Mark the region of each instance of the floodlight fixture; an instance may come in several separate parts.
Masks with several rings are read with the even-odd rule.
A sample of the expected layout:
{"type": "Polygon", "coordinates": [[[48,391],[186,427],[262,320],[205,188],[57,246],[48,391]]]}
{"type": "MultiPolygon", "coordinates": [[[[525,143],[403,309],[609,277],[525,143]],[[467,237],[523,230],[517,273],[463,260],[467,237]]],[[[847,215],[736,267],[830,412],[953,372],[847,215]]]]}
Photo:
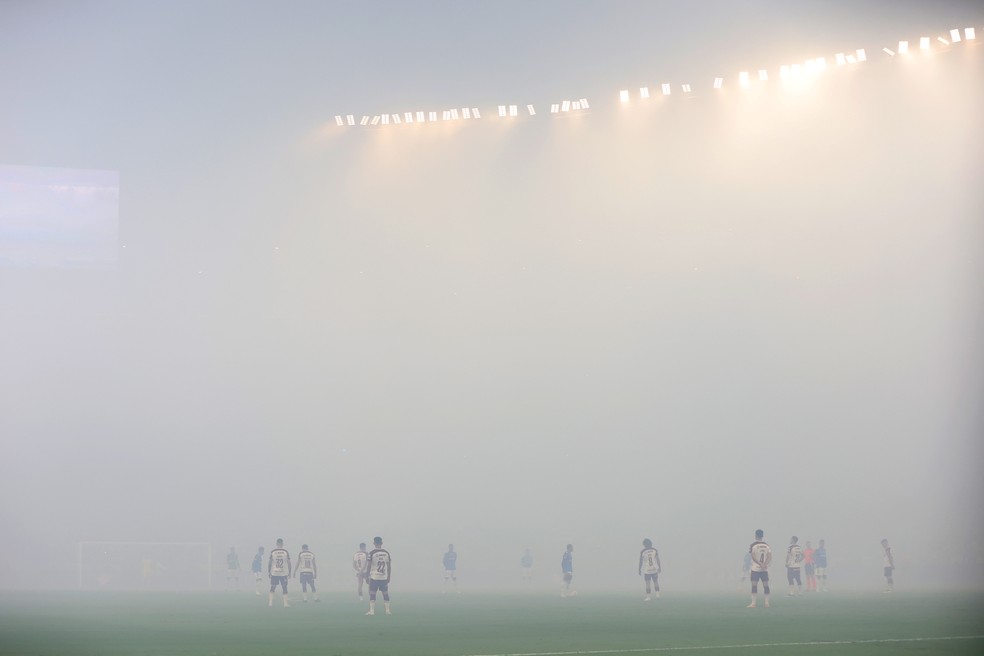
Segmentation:
{"type": "Polygon", "coordinates": [[[414,117],[413,112],[405,112],[404,117],[405,123],[413,123],[414,117]]]}
{"type": "Polygon", "coordinates": [[[527,104],[527,106],[526,106],[529,116],[536,116],[536,112],[533,104],[527,104]]]}
{"type": "Polygon", "coordinates": [[[628,90],[620,90],[619,95],[620,102],[625,103],[629,102],[629,94],[628,90]]]}
{"type": "Polygon", "coordinates": [[[648,99],[650,98],[650,94],[649,89],[648,87],[640,87],[639,92],[640,98],[643,99],[648,99]]]}
{"type": "Polygon", "coordinates": [[[964,38],[967,40],[976,40],[976,32],[974,27],[967,27],[964,31],[964,38]]]}
{"type": "Polygon", "coordinates": [[[883,51],[890,56],[894,57],[896,53],[890,49],[886,47],[883,47],[883,51]]]}
{"type": "Polygon", "coordinates": [[[450,111],[446,110],[442,110],[442,121],[446,121],[450,120],[450,111]]]}
{"type": "Polygon", "coordinates": [[[908,54],[908,41],[899,41],[898,44],[898,51],[897,49],[898,54],[908,54]]]}
{"type": "Polygon", "coordinates": [[[780,75],[781,79],[786,80],[790,77],[790,65],[782,65],[780,68],[780,75]]]}
{"type": "Polygon", "coordinates": [[[564,100],[561,104],[561,111],[564,112],[569,112],[571,108],[571,102],[568,100],[564,100]]]}
{"type": "Polygon", "coordinates": [[[957,43],[961,41],[960,29],[951,29],[950,32],[951,39],[950,39],[952,43],[957,43]]]}
{"type": "Polygon", "coordinates": [[[509,115],[510,117],[514,117],[518,116],[518,109],[517,105],[510,105],[509,108],[509,115]]]}
{"type": "Polygon", "coordinates": [[[582,107],[580,101],[572,101],[571,107],[573,111],[577,111],[581,110],[582,107]]]}
{"type": "Polygon", "coordinates": [[[668,83],[663,83],[661,86],[661,90],[663,95],[666,96],[671,95],[672,91],[671,90],[671,85],[668,83]]]}
{"type": "Polygon", "coordinates": [[[498,114],[500,118],[505,117],[506,117],[506,115],[507,109],[505,105],[499,105],[498,108],[498,114]]]}
{"type": "Polygon", "coordinates": [[[689,84],[682,84],[682,92],[688,94],[692,92],[691,85],[689,84]]]}
{"type": "Polygon", "coordinates": [[[480,119],[481,117],[480,113],[478,108],[473,107],[472,110],[472,114],[474,119],[480,119]]]}
{"type": "Polygon", "coordinates": [[[344,126],[344,120],[342,116],[336,114],[335,118],[336,124],[339,126],[344,126]]]}
{"type": "Polygon", "coordinates": [[[355,120],[354,115],[348,115],[346,117],[347,123],[350,127],[355,125],[355,120]]]}
{"type": "Polygon", "coordinates": [[[360,121],[360,125],[362,126],[366,126],[368,124],[370,116],[363,115],[360,121]]]}
{"type": "Polygon", "coordinates": [[[371,121],[371,126],[376,126],[380,121],[380,116],[378,115],[374,115],[371,121]]]}
{"type": "Polygon", "coordinates": [[[739,84],[744,87],[749,87],[749,75],[747,71],[743,71],[739,73],[739,84]]]}
{"type": "Polygon", "coordinates": [[[763,81],[768,81],[768,71],[765,69],[760,69],[758,72],[759,80],[765,82],[763,81]]]}
{"type": "Polygon", "coordinates": [[[455,108],[450,110],[451,118],[451,120],[459,120],[459,113],[457,109],[458,108],[455,108]]]}
{"type": "Polygon", "coordinates": [[[824,71],[826,68],[826,61],[825,57],[819,57],[815,59],[817,71],[824,71]]]}
{"type": "Polygon", "coordinates": [[[801,71],[801,68],[799,64],[793,64],[790,69],[792,77],[798,77],[801,71]]]}
{"type": "Polygon", "coordinates": [[[844,53],[837,53],[835,56],[835,61],[837,66],[842,66],[846,64],[846,59],[844,53]]]}
{"type": "Polygon", "coordinates": [[[719,77],[715,77],[714,80],[713,84],[713,88],[718,90],[722,89],[723,85],[723,78],[719,77]]]}
{"type": "Polygon", "coordinates": [[[941,36],[938,36],[937,39],[941,44],[945,46],[949,46],[950,45],[950,41],[945,38],[941,36]]]}
{"type": "Polygon", "coordinates": [[[586,110],[590,109],[589,101],[585,98],[581,98],[579,100],[582,109],[586,110]]]}
{"type": "Polygon", "coordinates": [[[854,64],[858,62],[854,55],[847,55],[846,59],[849,64],[854,64]]]}
{"type": "Polygon", "coordinates": [[[856,50],[856,57],[858,62],[865,62],[867,58],[866,57],[866,52],[864,48],[856,50]]]}
{"type": "Polygon", "coordinates": [[[437,117],[437,112],[435,111],[431,111],[429,112],[428,113],[428,121],[431,122],[435,122],[438,120],[437,117]]]}
{"type": "Polygon", "coordinates": [[[393,123],[396,124],[401,124],[401,118],[399,114],[394,114],[392,115],[393,123]]]}
{"type": "Polygon", "coordinates": [[[465,120],[471,119],[471,113],[470,109],[466,107],[467,108],[462,108],[462,115],[463,119],[467,119],[465,120]]]}
{"type": "Polygon", "coordinates": [[[554,114],[558,114],[560,106],[559,103],[552,103],[550,107],[550,113],[554,114]]]}
{"type": "Polygon", "coordinates": [[[920,37],[920,50],[927,51],[930,49],[930,37],[920,37]]]}
{"type": "Polygon", "coordinates": [[[381,121],[382,125],[388,125],[389,123],[389,118],[390,118],[388,114],[383,114],[381,117],[381,121]]]}

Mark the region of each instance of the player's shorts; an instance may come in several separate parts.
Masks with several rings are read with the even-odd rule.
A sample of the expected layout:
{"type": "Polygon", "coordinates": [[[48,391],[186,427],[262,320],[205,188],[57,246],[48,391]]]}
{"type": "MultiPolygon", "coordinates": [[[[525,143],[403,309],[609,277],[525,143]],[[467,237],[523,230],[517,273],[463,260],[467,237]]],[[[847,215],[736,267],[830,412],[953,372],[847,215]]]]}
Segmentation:
{"type": "Polygon", "coordinates": [[[794,582],[802,586],[801,579],[801,569],[799,568],[787,567],[787,580],[790,585],[794,583],[794,582]]]}
{"type": "Polygon", "coordinates": [[[887,567],[884,567],[884,576],[888,578],[891,577],[894,569],[894,567],[889,566],[885,566],[887,567]]]}
{"type": "Polygon", "coordinates": [[[316,592],[315,579],[313,572],[301,572],[299,576],[300,583],[302,587],[302,591],[307,592],[307,586],[310,585],[312,592],[316,592]]]}
{"type": "Polygon", "coordinates": [[[768,583],[769,581],[768,571],[752,571],[750,577],[751,582],[754,583],[761,581],[764,583],[768,583]]]}
{"type": "Polygon", "coordinates": [[[288,577],[286,576],[270,576],[271,585],[270,592],[274,592],[278,584],[281,586],[283,593],[287,593],[288,577]]]}
{"type": "Polygon", "coordinates": [[[804,565],[804,569],[805,575],[809,577],[815,574],[815,565],[811,563],[804,565]]]}
{"type": "Polygon", "coordinates": [[[824,566],[817,566],[815,572],[817,576],[825,576],[826,574],[826,567],[824,566]]]}
{"type": "Polygon", "coordinates": [[[370,594],[379,591],[384,593],[388,593],[388,581],[384,580],[378,580],[369,578],[369,590],[370,594]]]}
{"type": "Polygon", "coordinates": [[[568,583],[572,580],[573,574],[572,572],[564,572],[563,575],[563,582],[568,583]]]}
{"type": "Polygon", "coordinates": [[[524,576],[531,576],[533,570],[532,566],[526,567],[525,566],[522,568],[524,576]]]}
{"type": "Polygon", "coordinates": [[[454,569],[446,569],[444,573],[444,578],[456,578],[456,570],[454,569]]]}
{"type": "Polygon", "coordinates": [[[262,571],[254,571],[253,573],[256,579],[256,580],[260,580],[264,577],[262,571]]]}
{"type": "Polygon", "coordinates": [[[658,584],[658,573],[647,573],[643,575],[646,582],[652,582],[658,584]]]}
{"type": "Polygon", "coordinates": [[[239,570],[235,569],[228,569],[227,572],[227,578],[239,578],[239,570]]]}

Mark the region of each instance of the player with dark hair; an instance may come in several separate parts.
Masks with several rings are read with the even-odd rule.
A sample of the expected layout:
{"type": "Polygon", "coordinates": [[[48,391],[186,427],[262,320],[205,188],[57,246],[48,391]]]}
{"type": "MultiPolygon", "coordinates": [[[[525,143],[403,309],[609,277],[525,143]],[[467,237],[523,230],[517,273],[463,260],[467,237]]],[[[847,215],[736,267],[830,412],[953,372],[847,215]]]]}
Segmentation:
{"type": "Polygon", "coordinates": [[[317,567],[315,555],[309,550],[308,544],[302,544],[302,550],[298,556],[298,564],[294,575],[299,577],[302,588],[303,602],[307,603],[307,589],[309,585],[315,602],[320,602],[315,583],[317,576],[317,567]]]}
{"type": "Polygon", "coordinates": [[[751,575],[751,601],[747,608],[756,608],[758,585],[759,580],[763,583],[764,599],[764,606],[768,608],[770,591],[769,585],[768,568],[771,562],[772,556],[772,549],[764,540],[764,531],[759,529],[755,531],[755,541],[750,545],[749,552],[752,558],[751,575]]]}
{"type": "Polygon", "coordinates": [[[276,542],[276,548],[271,551],[268,562],[268,573],[271,583],[269,594],[269,601],[268,605],[272,607],[274,595],[278,583],[282,589],[283,603],[284,607],[290,607],[287,588],[292,568],[289,554],[285,548],[283,539],[278,538],[276,542]]]}
{"type": "Polygon", "coordinates": [[[895,567],[893,555],[887,539],[882,539],[881,544],[884,550],[884,555],[883,559],[884,565],[884,575],[886,579],[887,587],[885,591],[886,593],[890,593],[894,591],[894,584],[893,575],[895,567]]]}
{"type": "Polygon", "coordinates": [[[639,575],[645,577],[646,594],[644,601],[651,601],[651,587],[655,588],[655,597],[660,599],[660,592],[658,580],[658,576],[661,571],[661,565],[658,552],[654,547],[651,539],[647,538],[643,540],[643,548],[640,553],[639,560],[639,575]]]}
{"type": "Polygon", "coordinates": [[[381,591],[383,595],[385,612],[386,615],[391,615],[390,598],[388,588],[391,578],[391,558],[389,552],[381,547],[383,542],[381,537],[373,538],[374,549],[368,554],[367,571],[369,583],[369,594],[370,598],[369,609],[366,615],[375,615],[375,610],[377,591],[381,591]]]}
{"type": "Polygon", "coordinates": [[[253,559],[251,569],[255,578],[255,593],[258,597],[261,593],[260,589],[263,577],[262,568],[262,560],[264,552],[264,547],[260,546],[253,559]]]}
{"type": "Polygon", "coordinates": [[[796,594],[802,594],[801,568],[804,557],[802,548],[798,543],[798,536],[792,536],[790,545],[787,550],[787,554],[785,563],[787,570],[787,578],[789,589],[787,596],[793,596],[796,594]],[[793,587],[794,581],[797,586],[795,592],[793,587]]]}
{"type": "Polygon", "coordinates": [[[239,556],[236,552],[234,547],[230,547],[230,550],[226,557],[227,563],[226,588],[227,591],[232,588],[232,581],[235,580],[235,588],[238,592],[240,588],[240,573],[241,569],[240,565],[239,556]]]}
{"type": "Polygon", "coordinates": [[[561,593],[561,597],[576,596],[576,590],[570,590],[573,574],[572,558],[574,548],[572,544],[567,544],[566,549],[563,555],[561,564],[562,568],[563,584],[561,593]]]}
{"type": "Polygon", "coordinates": [[[455,592],[460,593],[457,585],[456,572],[456,566],[457,554],[454,550],[453,544],[448,544],[448,550],[443,556],[442,562],[444,569],[444,574],[443,593],[447,592],[448,578],[452,580],[455,592]]]}
{"type": "Polygon", "coordinates": [[[806,546],[803,550],[803,568],[806,579],[806,588],[807,592],[817,592],[817,581],[815,573],[815,556],[816,550],[812,548],[810,541],[806,541],[806,546]]]}
{"type": "Polygon", "coordinates": [[[363,585],[368,579],[367,570],[368,558],[368,554],[366,550],[366,543],[360,543],[358,551],[354,553],[352,564],[356,574],[359,601],[363,601],[363,585]]]}

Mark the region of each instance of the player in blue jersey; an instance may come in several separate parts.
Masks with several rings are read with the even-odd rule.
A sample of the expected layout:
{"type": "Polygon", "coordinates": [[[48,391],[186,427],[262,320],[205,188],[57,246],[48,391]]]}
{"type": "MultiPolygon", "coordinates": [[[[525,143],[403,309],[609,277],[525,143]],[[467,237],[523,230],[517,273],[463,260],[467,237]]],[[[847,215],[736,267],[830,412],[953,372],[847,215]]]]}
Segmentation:
{"type": "Polygon", "coordinates": [[[257,553],[255,554],[252,562],[251,571],[253,572],[255,579],[255,593],[257,596],[261,595],[261,586],[263,579],[263,573],[262,564],[264,551],[264,547],[260,546],[257,553]]]}
{"type": "Polygon", "coordinates": [[[562,568],[563,584],[561,593],[561,597],[576,596],[576,590],[571,590],[571,585],[573,574],[573,566],[572,564],[574,548],[572,544],[568,544],[562,558],[561,566],[562,568]]]}
{"type": "Polygon", "coordinates": [[[230,551],[226,556],[227,564],[226,587],[227,592],[232,588],[232,582],[235,581],[235,588],[238,592],[240,588],[240,574],[241,570],[239,558],[234,547],[230,547],[230,551]]]}
{"type": "Polygon", "coordinates": [[[827,551],[825,545],[825,540],[821,539],[817,548],[814,554],[814,558],[816,566],[815,574],[818,580],[820,591],[827,592],[826,582],[827,576],[826,572],[827,568],[827,551]]]}
{"type": "Polygon", "coordinates": [[[521,558],[522,578],[524,582],[530,584],[532,583],[533,557],[530,549],[526,548],[523,553],[521,558]]]}
{"type": "Polygon", "coordinates": [[[360,543],[359,548],[354,554],[352,563],[357,580],[358,594],[359,601],[363,601],[363,586],[368,580],[367,566],[368,562],[368,553],[366,549],[366,543],[360,543]]]}
{"type": "Polygon", "coordinates": [[[443,556],[444,577],[443,592],[447,592],[448,579],[450,578],[453,583],[455,592],[460,593],[457,585],[456,572],[456,568],[457,554],[454,550],[453,544],[448,544],[448,550],[443,556]]]}

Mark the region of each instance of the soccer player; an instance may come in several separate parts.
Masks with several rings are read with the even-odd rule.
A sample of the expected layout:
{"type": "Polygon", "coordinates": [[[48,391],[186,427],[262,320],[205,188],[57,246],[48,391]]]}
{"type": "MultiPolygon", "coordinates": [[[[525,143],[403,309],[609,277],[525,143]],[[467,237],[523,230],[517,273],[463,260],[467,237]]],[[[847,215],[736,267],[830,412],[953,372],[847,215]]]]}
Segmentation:
{"type": "Polygon", "coordinates": [[[758,585],[759,580],[763,583],[764,597],[764,606],[768,609],[770,590],[769,585],[768,570],[772,557],[771,547],[764,540],[764,531],[759,529],[755,531],[755,541],[750,545],[749,552],[752,558],[751,573],[751,601],[747,608],[756,608],[758,585]]]}
{"type": "Polygon", "coordinates": [[[806,578],[806,587],[808,592],[812,591],[817,593],[817,580],[815,574],[815,551],[812,547],[810,541],[806,541],[806,546],[803,551],[803,567],[806,578]]]}
{"type": "Polygon", "coordinates": [[[561,597],[576,596],[576,591],[570,589],[573,575],[573,571],[572,560],[574,548],[572,544],[568,544],[562,557],[561,568],[562,566],[563,584],[561,593],[561,597]]]}
{"type": "Polygon", "coordinates": [[[789,589],[787,596],[794,596],[794,594],[802,594],[801,570],[804,557],[802,548],[798,543],[798,536],[792,536],[790,545],[787,550],[786,562],[787,574],[787,578],[789,589]],[[793,587],[794,581],[798,588],[794,591],[793,587]]]}
{"type": "Polygon", "coordinates": [[[234,547],[230,547],[230,550],[226,557],[227,563],[226,589],[227,591],[231,588],[233,579],[235,580],[235,587],[238,591],[240,587],[240,575],[241,569],[238,555],[236,552],[234,547]]]}
{"type": "Polygon", "coordinates": [[[391,615],[390,598],[388,588],[391,577],[391,557],[388,551],[382,548],[382,537],[373,538],[374,549],[368,554],[367,571],[369,582],[369,609],[366,615],[375,615],[375,610],[377,591],[381,591],[383,595],[385,612],[386,615],[391,615]]]}
{"type": "Polygon", "coordinates": [[[894,591],[894,586],[893,573],[895,568],[893,555],[887,539],[882,539],[881,544],[884,550],[884,575],[886,579],[887,587],[885,591],[886,593],[890,593],[894,591]]]}
{"type": "Polygon", "coordinates": [[[261,593],[260,589],[263,577],[262,568],[262,562],[264,551],[264,547],[260,546],[257,553],[254,556],[251,568],[255,578],[255,593],[258,597],[261,593]]]}
{"type": "Polygon", "coordinates": [[[651,601],[651,584],[655,591],[656,599],[660,598],[660,593],[658,581],[658,576],[661,571],[661,565],[657,549],[654,548],[651,539],[646,538],[643,542],[643,548],[640,553],[639,562],[639,575],[644,575],[645,579],[646,594],[644,601],[651,601]]]}
{"type": "Polygon", "coordinates": [[[448,544],[448,551],[443,556],[444,575],[443,592],[446,593],[448,580],[449,578],[452,580],[455,591],[460,594],[460,590],[458,590],[456,576],[456,566],[457,554],[454,550],[453,544],[448,544]]]}
{"type": "Polygon", "coordinates": [[[363,601],[363,585],[368,579],[366,568],[368,561],[368,554],[366,550],[366,543],[360,543],[359,550],[353,555],[353,566],[357,580],[358,593],[359,601],[363,601]]]}
{"type": "Polygon", "coordinates": [[[816,566],[816,575],[819,580],[820,590],[826,592],[827,590],[826,584],[827,554],[824,539],[821,539],[814,555],[816,566]]]}
{"type": "Polygon", "coordinates": [[[745,581],[748,576],[751,569],[752,561],[751,554],[746,552],[744,555],[739,584],[738,589],[740,591],[745,581]]]}
{"type": "Polygon", "coordinates": [[[307,589],[309,585],[315,602],[320,602],[315,583],[317,576],[317,570],[316,559],[314,555],[309,549],[308,544],[302,544],[302,550],[298,556],[298,563],[294,576],[298,576],[302,587],[302,602],[307,603],[307,589]]]}
{"type": "Polygon", "coordinates": [[[290,607],[287,589],[288,581],[291,575],[291,562],[289,554],[285,548],[283,539],[278,538],[276,542],[276,548],[271,551],[268,562],[268,573],[271,583],[269,594],[269,606],[272,607],[276,587],[279,583],[282,589],[283,603],[284,607],[290,607]]]}
{"type": "Polygon", "coordinates": [[[526,547],[521,558],[522,577],[524,582],[530,584],[532,583],[532,579],[533,557],[530,549],[526,547]]]}

